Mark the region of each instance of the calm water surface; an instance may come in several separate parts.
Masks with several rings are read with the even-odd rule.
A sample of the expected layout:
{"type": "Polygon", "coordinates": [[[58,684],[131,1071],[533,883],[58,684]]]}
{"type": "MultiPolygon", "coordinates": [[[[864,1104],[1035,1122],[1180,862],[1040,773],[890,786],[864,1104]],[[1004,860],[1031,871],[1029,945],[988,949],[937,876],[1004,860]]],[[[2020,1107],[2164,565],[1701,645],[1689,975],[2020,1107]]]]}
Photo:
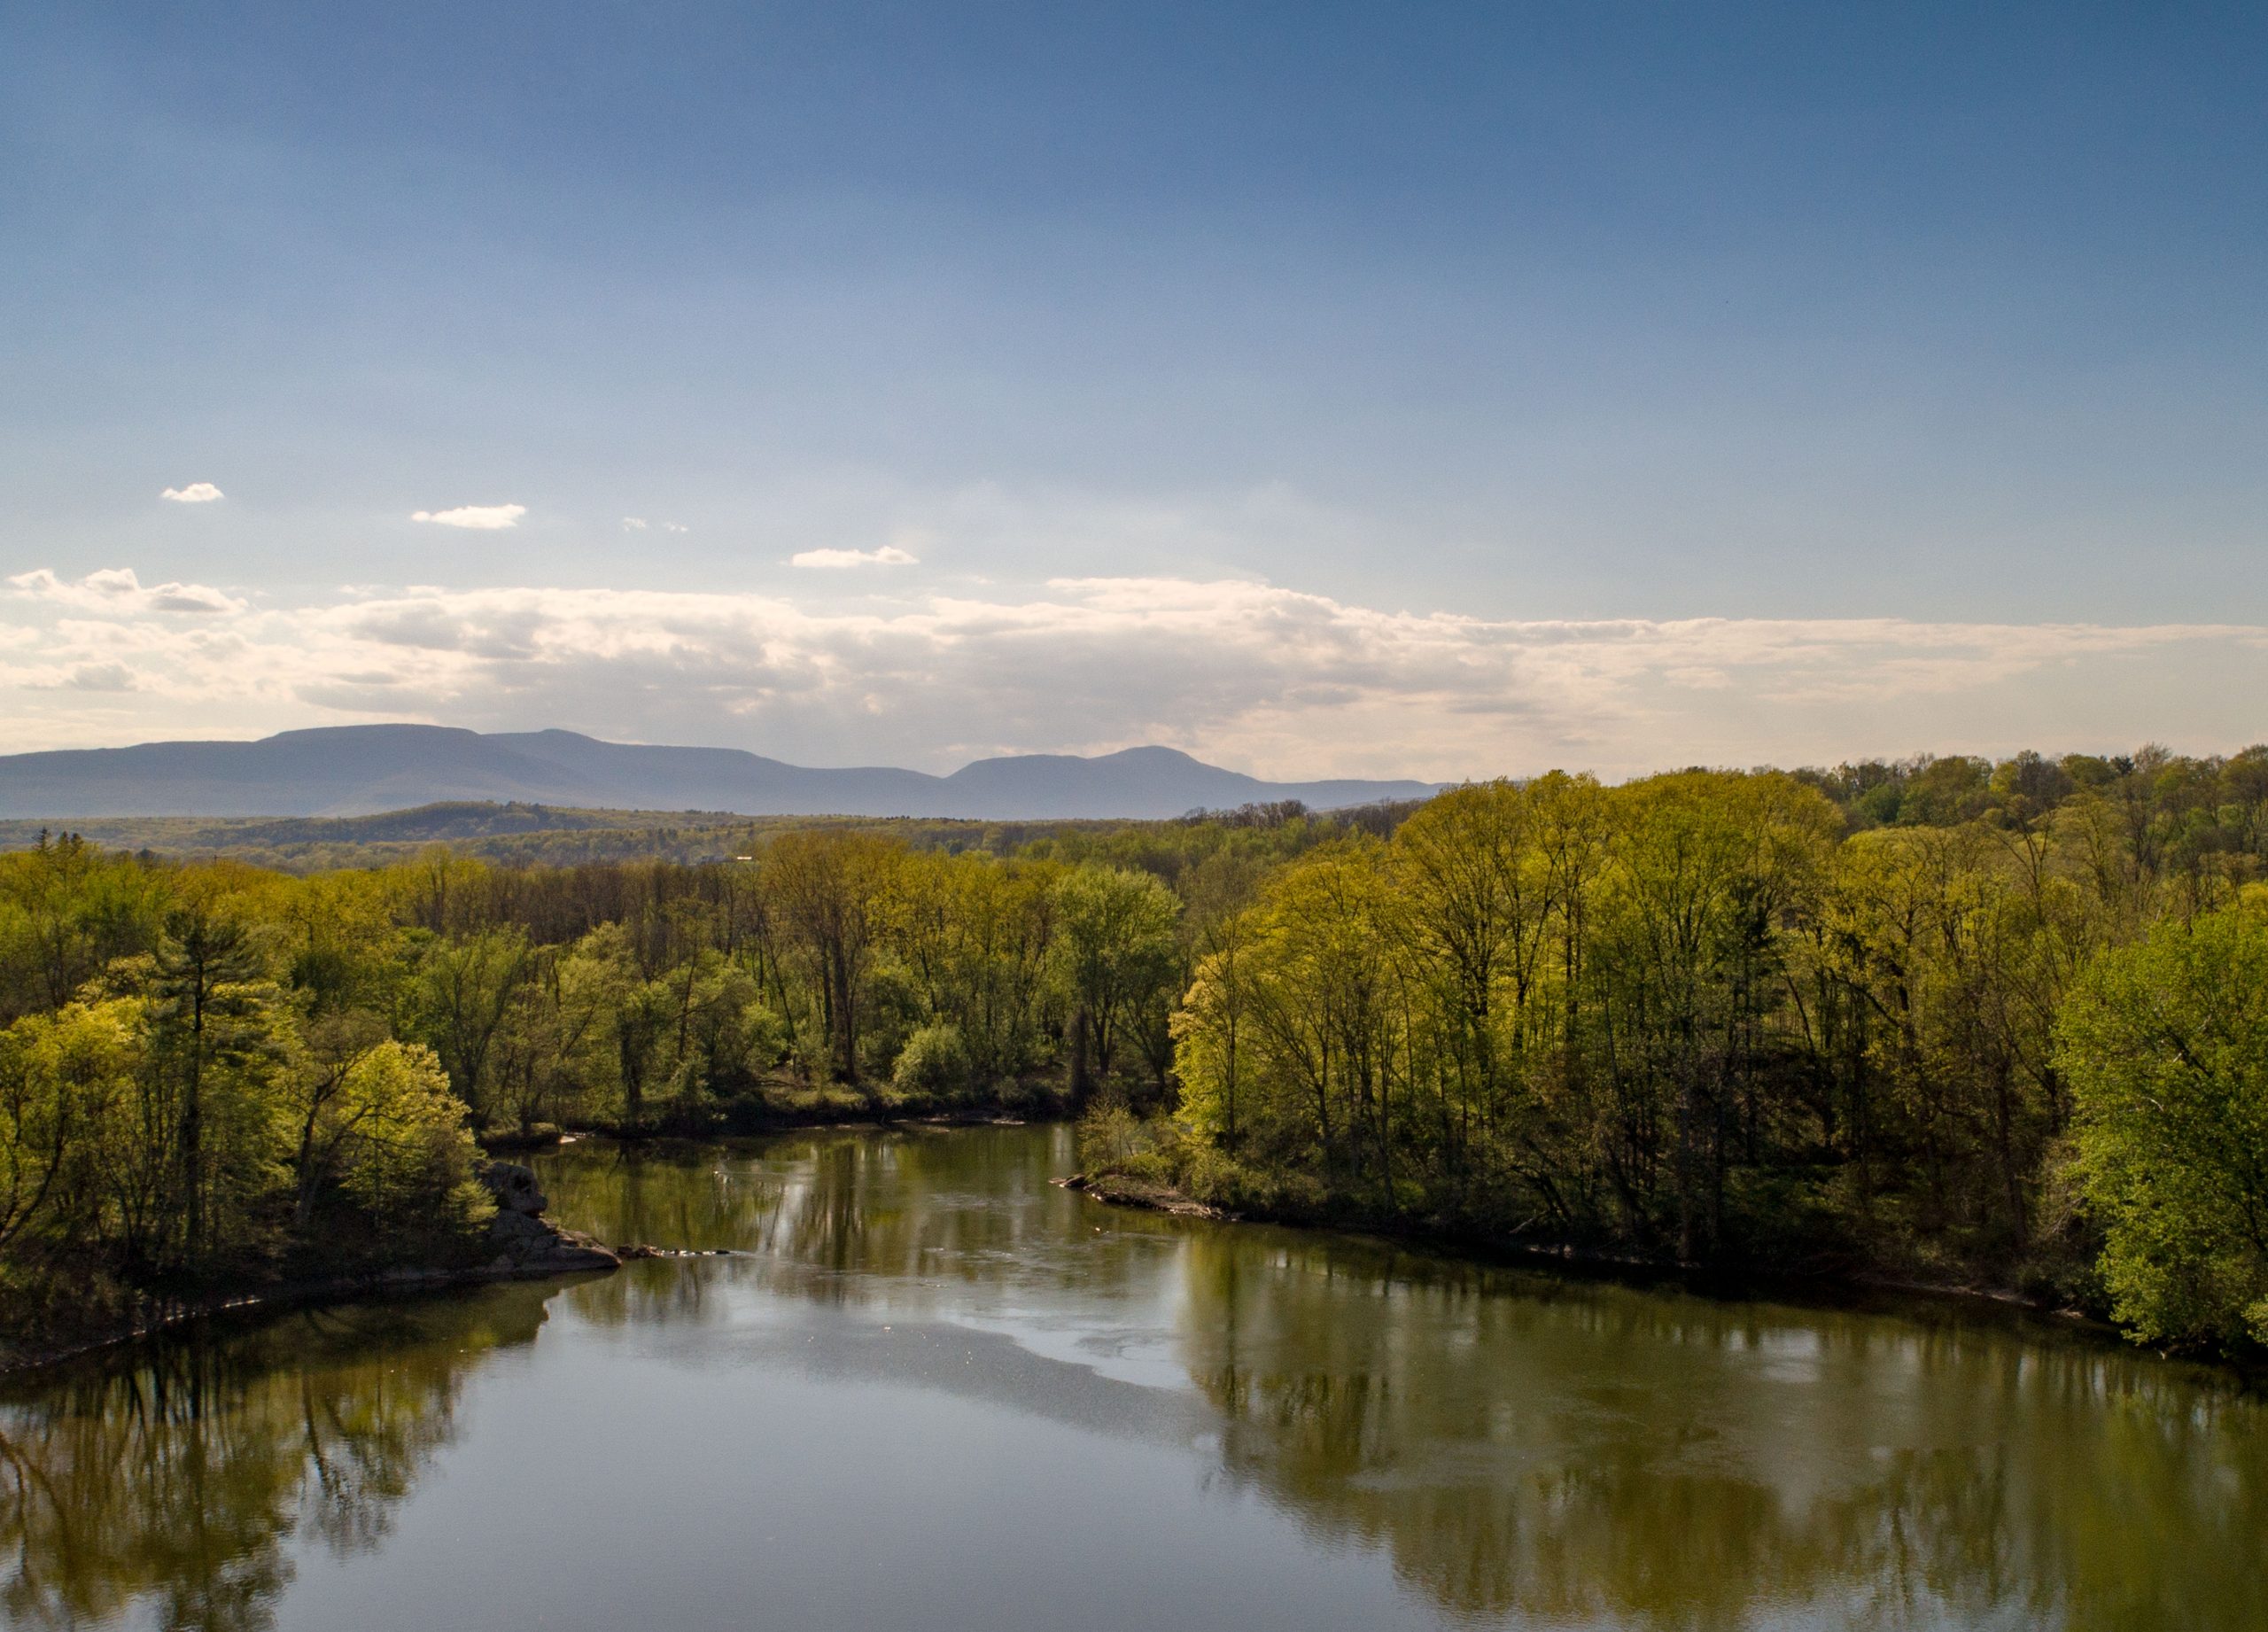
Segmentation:
{"type": "Polygon", "coordinates": [[[1566,1281],[1456,1263],[1360,1240],[1116,1212],[1045,1183],[1074,1164],[1068,1129],[822,1134],[658,1154],[576,1145],[540,1162],[556,1215],[608,1238],[734,1255],[649,1262],[581,1284],[508,1286],[226,1325],[106,1357],[0,1396],[0,1623],[12,1627],[808,1628],[2268,1628],[2268,1412],[2203,1374],[1972,1316],[1824,1312],[1566,1281]]]}

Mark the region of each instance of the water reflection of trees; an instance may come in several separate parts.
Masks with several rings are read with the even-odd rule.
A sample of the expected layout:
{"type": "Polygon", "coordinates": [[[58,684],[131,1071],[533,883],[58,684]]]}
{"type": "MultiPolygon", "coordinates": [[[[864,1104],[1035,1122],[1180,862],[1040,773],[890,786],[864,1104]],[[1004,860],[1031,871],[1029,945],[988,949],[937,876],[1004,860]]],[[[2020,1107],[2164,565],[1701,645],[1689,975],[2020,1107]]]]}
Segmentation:
{"type": "Polygon", "coordinates": [[[818,1302],[1051,1317],[1119,1296],[1143,1302],[1177,1281],[1182,1361],[1219,1416],[1222,1466],[1322,1537],[1383,1549],[1406,1586],[1456,1615],[1703,1629],[1787,1624],[1890,1628],[1984,1624],[2078,1628],[2268,1627],[2268,1413],[2197,1374],[2082,1342],[2042,1341],[1984,1323],[1734,1305],[1457,1265],[1343,1238],[1108,1214],[1045,1184],[1067,1160],[1040,1130],[948,1134],[821,1133],[734,1151],[563,1152],[544,1179],[569,1221],[617,1239],[749,1253],[695,1273],[668,1263],[578,1286],[571,1295],[595,1319],[719,1317],[718,1290],[742,1284],[818,1302]]]}
{"type": "Polygon", "coordinates": [[[1179,1238],[1164,1223],[1130,1216],[1092,1240],[1077,1219],[1089,1204],[1046,1182],[1069,1162],[1068,1129],[985,1128],[948,1131],[820,1131],[750,1145],[631,1148],[601,1143],[571,1146],[542,1161],[540,1173],[555,1216],[608,1240],[695,1251],[724,1249],[740,1255],[699,1274],[668,1261],[575,1288],[576,1309],[596,1321],[697,1321],[719,1316],[718,1293],[739,1284],[832,1304],[948,1302],[974,1287],[994,1293],[1056,1289],[1093,1297],[1154,1271],[1179,1238]]]}
{"type": "Polygon", "coordinates": [[[252,1326],[197,1331],[87,1363],[0,1403],[0,1618],[14,1627],[67,1627],[105,1621],[139,1603],[158,1625],[227,1632],[270,1626],[275,1601],[292,1574],[285,1543],[304,1533],[343,1555],[375,1546],[424,1465],[454,1433],[455,1402],[467,1372],[490,1348],[532,1341],[543,1318],[544,1286],[516,1286],[406,1304],[312,1310],[252,1326]]]}
{"type": "Polygon", "coordinates": [[[1457,1613],[1703,1628],[1743,1627],[1792,1613],[1803,1623],[1893,1628],[1982,1622],[2091,1628],[2268,1625],[2268,1438],[2258,1406],[2202,1386],[2194,1376],[2078,1344],[2037,1344],[1962,1322],[1935,1328],[1867,1315],[1774,1311],[1614,1289],[1528,1283],[1532,1296],[1501,1296],[1503,1277],[1417,1262],[1355,1243],[1196,1233],[1187,1243],[1185,1337],[1192,1373],[1224,1418],[1224,1466],[1317,1530],[1385,1547],[1402,1581],[1457,1613]]]}

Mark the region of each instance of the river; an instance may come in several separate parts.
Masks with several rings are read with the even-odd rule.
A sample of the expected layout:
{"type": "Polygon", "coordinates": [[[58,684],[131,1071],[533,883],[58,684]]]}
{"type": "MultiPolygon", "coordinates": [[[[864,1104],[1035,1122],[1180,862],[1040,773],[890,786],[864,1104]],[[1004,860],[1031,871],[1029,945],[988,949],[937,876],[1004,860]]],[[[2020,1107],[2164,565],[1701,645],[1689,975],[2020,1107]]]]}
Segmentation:
{"type": "Polygon", "coordinates": [[[222,1321],[19,1382],[0,1394],[0,1625],[16,1628],[724,1629],[1231,1628],[2260,1628],[2268,1626],[2268,1411],[2216,1377],[2011,1317],[1933,1305],[1818,1310],[1483,1267],[1364,1240],[1120,1211],[1047,1184],[1075,1163],[1068,1128],[823,1131],[757,1143],[637,1152],[579,1143],[538,1161],[556,1217],[608,1238],[723,1254],[632,1263],[618,1275],[222,1321]]]}

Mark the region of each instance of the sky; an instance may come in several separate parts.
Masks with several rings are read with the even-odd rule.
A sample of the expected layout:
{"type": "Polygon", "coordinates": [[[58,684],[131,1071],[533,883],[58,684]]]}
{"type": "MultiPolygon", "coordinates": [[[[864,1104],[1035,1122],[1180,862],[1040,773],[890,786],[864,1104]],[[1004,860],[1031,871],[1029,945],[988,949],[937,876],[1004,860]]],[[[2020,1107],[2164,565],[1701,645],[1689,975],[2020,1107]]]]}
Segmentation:
{"type": "Polygon", "coordinates": [[[1473,776],[2039,749],[2231,750],[2268,735],[2268,11],[2256,5],[1200,4],[416,4],[0,6],[0,752],[396,719],[745,748],[803,763],[953,766],[983,754],[1169,744],[1260,774],[1473,776]]]}

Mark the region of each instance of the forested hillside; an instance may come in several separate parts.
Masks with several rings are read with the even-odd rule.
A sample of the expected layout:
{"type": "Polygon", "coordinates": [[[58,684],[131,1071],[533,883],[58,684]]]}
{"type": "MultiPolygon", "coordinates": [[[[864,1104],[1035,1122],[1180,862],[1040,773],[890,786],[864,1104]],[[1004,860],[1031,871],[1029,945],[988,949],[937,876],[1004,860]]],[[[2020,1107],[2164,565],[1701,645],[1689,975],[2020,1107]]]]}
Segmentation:
{"type": "Polygon", "coordinates": [[[945,776],[882,766],[822,768],[798,766],[736,750],[607,742],[563,730],[488,734],[428,725],[386,724],[303,728],[253,741],[185,741],[0,755],[0,814],[17,819],[350,817],[439,802],[538,802],[555,806],[722,812],[750,815],[856,815],[971,819],[1161,819],[1202,807],[1297,799],[1327,808],[1431,794],[1433,783],[1347,780],[1278,784],[1203,763],[1175,750],[1148,745],[1092,757],[1032,753],[978,759],[945,776]]]}
{"type": "MultiPolygon", "coordinates": [[[[898,817],[740,817],[718,812],[567,808],[526,803],[444,802],[359,817],[235,818],[139,817],[102,819],[73,825],[71,831],[103,849],[148,852],[149,859],[179,861],[227,858],[290,873],[377,867],[414,859],[437,843],[458,856],[515,867],[576,865],[599,861],[721,862],[748,858],[773,835],[795,829],[873,833],[912,850],[984,851],[1006,857],[1039,840],[1099,836],[1123,829],[1127,822],[1086,819],[982,820],[898,817]]],[[[1383,832],[1415,804],[1405,802],[1343,808],[1331,812],[1334,821],[1383,832]]],[[[51,822],[0,820],[0,851],[35,848],[58,831],[51,822]]],[[[1233,820],[1278,820],[1307,808],[1295,801],[1245,807],[1233,820]]],[[[1220,812],[1198,812],[1176,819],[1175,826],[1227,819],[1220,812]]]]}
{"type": "Polygon", "coordinates": [[[1933,760],[1812,773],[1685,772],[1612,788],[1571,775],[1466,787],[1419,805],[1322,819],[1286,804],[1197,820],[1065,828],[1019,842],[972,824],[966,842],[852,827],[750,832],[748,860],[500,866],[435,846],[408,863],[307,874],[113,851],[65,835],[0,859],[0,1262],[12,1296],[237,1284],[355,1251],[372,1260],[439,1249],[477,1215],[470,1140],[562,1124],[685,1134],[758,1130],[787,1118],[1089,1105],[1095,1156],[1247,1208],[1389,1221],[1674,1260],[1881,1271],[2033,1289],[2110,1309],[2149,1336],[2238,1345],[2268,1334],[2268,1123],[2261,1019],[2268,750],[2229,758],[1933,760]]]}

